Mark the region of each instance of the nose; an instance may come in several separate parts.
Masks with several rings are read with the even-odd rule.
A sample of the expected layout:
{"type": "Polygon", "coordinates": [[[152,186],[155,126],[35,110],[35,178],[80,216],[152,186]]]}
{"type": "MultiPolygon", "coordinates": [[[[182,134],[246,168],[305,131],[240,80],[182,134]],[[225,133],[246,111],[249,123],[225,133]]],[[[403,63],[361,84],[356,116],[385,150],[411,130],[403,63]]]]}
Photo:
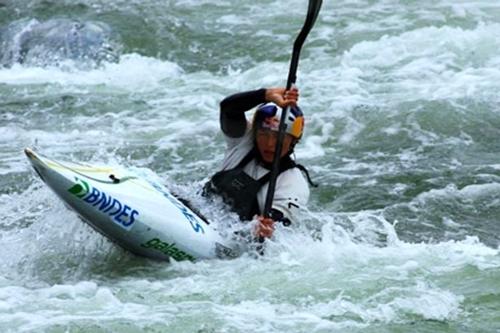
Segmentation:
{"type": "Polygon", "coordinates": [[[266,146],[269,148],[273,148],[277,145],[276,144],[277,139],[275,135],[268,135],[266,139],[266,146]]]}

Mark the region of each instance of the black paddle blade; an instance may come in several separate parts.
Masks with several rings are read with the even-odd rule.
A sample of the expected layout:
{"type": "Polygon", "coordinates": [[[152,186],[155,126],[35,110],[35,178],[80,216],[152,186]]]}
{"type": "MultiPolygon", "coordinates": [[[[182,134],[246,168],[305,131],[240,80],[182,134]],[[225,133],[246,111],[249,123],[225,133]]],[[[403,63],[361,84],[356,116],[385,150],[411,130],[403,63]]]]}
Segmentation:
{"type": "Polygon", "coordinates": [[[296,74],[301,50],[304,43],[309,33],[313,27],[315,23],[322,5],[322,0],[310,0],[309,2],[307,16],[306,14],[306,19],[302,28],[294,43],[291,63],[286,87],[288,91],[291,87],[296,81],[296,74]]]}

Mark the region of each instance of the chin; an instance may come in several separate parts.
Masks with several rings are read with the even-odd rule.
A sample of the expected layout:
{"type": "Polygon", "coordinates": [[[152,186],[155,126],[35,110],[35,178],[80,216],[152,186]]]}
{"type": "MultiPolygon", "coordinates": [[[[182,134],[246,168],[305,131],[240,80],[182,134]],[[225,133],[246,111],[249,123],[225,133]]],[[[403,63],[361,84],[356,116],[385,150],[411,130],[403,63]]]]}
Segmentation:
{"type": "Polygon", "coordinates": [[[270,155],[272,156],[267,156],[263,157],[263,160],[268,163],[272,163],[274,158],[274,155],[270,155]]]}

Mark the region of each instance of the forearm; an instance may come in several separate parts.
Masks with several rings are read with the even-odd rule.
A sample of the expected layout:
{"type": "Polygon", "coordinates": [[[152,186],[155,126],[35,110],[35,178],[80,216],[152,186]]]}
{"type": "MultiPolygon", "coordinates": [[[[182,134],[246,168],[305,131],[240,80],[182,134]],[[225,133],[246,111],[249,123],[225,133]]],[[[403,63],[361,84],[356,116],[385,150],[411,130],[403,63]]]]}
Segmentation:
{"type": "Polygon", "coordinates": [[[259,89],[235,94],[227,97],[220,103],[220,122],[222,131],[229,137],[240,137],[245,133],[247,125],[247,121],[245,116],[245,112],[262,103],[266,103],[266,89],[259,89]]]}

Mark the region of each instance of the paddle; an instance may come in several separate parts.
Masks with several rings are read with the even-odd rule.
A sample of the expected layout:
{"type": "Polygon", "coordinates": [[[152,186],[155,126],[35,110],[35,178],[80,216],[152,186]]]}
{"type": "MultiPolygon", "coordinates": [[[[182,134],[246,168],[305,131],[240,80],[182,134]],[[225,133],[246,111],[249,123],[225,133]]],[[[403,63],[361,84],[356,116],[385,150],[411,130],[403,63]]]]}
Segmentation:
{"type": "MultiPolygon", "coordinates": [[[[309,0],[308,10],[305,22],[301,30],[294,43],[291,62],[287,82],[286,89],[289,90],[296,81],[296,74],[298,66],[299,58],[303,43],[313,26],[316,20],[322,4],[322,0],[309,0]]],[[[279,130],[272,166],[268,189],[264,209],[264,215],[267,219],[270,216],[276,183],[279,172],[279,164],[286,128],[285,120],[289,111],[290,107],[286,107],[282,112],[280,121],[279,130]]]]}

